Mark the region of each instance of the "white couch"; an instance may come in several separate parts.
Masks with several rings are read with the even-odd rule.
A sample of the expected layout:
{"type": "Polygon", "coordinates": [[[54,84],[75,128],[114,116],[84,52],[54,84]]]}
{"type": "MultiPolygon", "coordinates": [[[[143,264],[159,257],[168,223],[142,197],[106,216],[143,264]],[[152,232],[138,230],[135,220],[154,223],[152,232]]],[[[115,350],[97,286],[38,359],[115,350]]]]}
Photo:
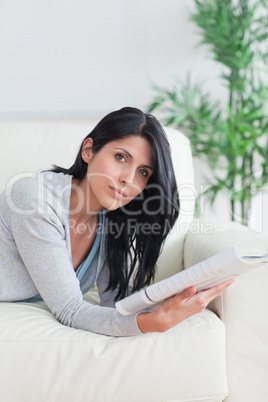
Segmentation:
{"type": "MultiPolygon", "coordinates": [[[[0,402],[177,402],[188,401],[219,402],[224,400],[228,402],[266,402],[268,398],[268,324],[267,320],[268,306],[268,266],[242,276],[203,312],[192,317],[165,333],[153,333],[135,337],[113,338],[63,326],[53,316],[43,302],[35,303],[0,303],[0,402]]],[[[178,224],[169,238],[159,262],[158,279],[168,276],[235,244],[245,253],[263,253],[268,251],[268,238],[236,224],[205,221],[192,221],[194,205],[193,169],[189,141],[175,130],[166,129],[171,144],[173,157],[182,203],[182,211],[178,224]]],[[[20,176],[51,167],[52,164],[71,166],[81,141],[93,129],[89,122],[37,122],[31,121],[11,122],[0,122],[0,162],[1,166],[0,191],[10,182],[20,176]]],[[[84,297],[89,301],[98,303],[97,291],[91,291],[84,297]]]]}

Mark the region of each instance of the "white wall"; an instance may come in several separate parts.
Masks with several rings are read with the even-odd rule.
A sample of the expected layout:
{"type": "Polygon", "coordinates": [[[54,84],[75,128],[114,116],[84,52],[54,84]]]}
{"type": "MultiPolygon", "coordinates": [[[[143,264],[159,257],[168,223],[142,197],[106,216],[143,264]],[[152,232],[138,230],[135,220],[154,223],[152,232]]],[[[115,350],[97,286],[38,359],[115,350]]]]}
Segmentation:
{"type": "MultiPolygon", "coordinates": [[[[69,116],[76,117],[92,115],[102,115],[107,112],[126,105],[130,105],[145,108],[151,100],[152,94],[150,80],[165,86],[171,83],[174,76],[183,77],[190,68],[196,75],[209,77],[216,74],[212,63],[204,60],[204,52],[195,47],[197,41],[194,32],[196,28],[188,20],[189,10],[193,4],[192,0],[18,0],[0,0],[0,50],[1,54],[0,73],[0,116],[69,116]]],[[[211,88],[216,84],[210,81],[211,88]]]]}
{"type": "MultiPolygon", "coordinates": [[[[152,99],[151,81],[165,87],[170,86],[175,78],[183,79],[190,70],[194,79],[202,80],[215,99],[225,99],[226,94],[218,79],[219,66],[208,59],[206,50],[198,45],[197,27],[189,21],[189,13],[193,8],[194,0],[19,0],[0,0],[0,118],[30,118],[34,117],[51,118],[98,118],[110,111],[128,105],[145,109],[152,99]]],[[[229,219],[227,198],[223,196],[212,211],[208,203],[203,206],[203,212],[209,216],[215,215],[223,219],[229,219]]],[[[258,202],[254,208],[258,213],[255,229],[259,231],[268,231],[267,197],[266,202],[262,201],[262,208],[258,202]]],[[[198,190],[205,182],[206,167],[196,161],[196,180],[198,190]]]]}

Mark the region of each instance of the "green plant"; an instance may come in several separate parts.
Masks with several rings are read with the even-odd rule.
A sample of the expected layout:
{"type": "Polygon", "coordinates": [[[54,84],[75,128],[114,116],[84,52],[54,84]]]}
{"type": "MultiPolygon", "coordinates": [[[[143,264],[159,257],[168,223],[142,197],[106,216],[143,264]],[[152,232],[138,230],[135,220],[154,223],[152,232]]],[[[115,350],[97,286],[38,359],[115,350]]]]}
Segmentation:
{"type": "Polygon", "coordinates": [[[185,83],[176,82],[171,90],[154,87],[156,93],[152,103],[149,107],[150,112],[157,110],[161,113],[160,119],[166,125],[172,125],[178,128],[190,138],[194,156],[205,158],[215,173],[205,192],[213,203],[217,195],[224,190],[228,190],[230,196],[232,221],[239,212],[243,224],[247,224],[249,210],[252,198],[268,181],[268,129],[267,104],[268,86],[264,83],[267,72],[268,51],[267,47],[268,35],[268,9],[265,0],[195,0],[195,11],[190,17],[198,26],[202,44],[207,46],[210,56],[221,65],[221,74],[219,78],[228,91],[228,99],[225,105],[219,102],[212,102],[209,93],[205,92],[202,85],[198,84],[193,85],[189,77],[185,83]]]}

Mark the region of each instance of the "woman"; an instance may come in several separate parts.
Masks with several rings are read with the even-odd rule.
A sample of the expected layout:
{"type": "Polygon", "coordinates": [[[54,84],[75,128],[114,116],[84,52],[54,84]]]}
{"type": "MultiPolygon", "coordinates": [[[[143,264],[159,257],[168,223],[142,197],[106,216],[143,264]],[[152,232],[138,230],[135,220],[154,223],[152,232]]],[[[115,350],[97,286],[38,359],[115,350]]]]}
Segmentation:
{"type": "Polygon", "coordinates": [[[111,336],[128,336],[151,332],[164,332],[191,315],[203,310],[207,304],[222,292],[229,282],[198,294],[193,286],[182,293],[167,300],[153,311],[146,311],[128,316],[121,316],[114,308],[115,301],[149,284],[154,277],[156,262],[167,235],[178,217],[179,203],[168,141],[162,127],[155,118],[134,108],[123,108],[104,117],[83,142],[73,166],[69,169],[58,167],[31,177],[20,179],[0,196],[0,279],[0,301],[31,301],[43,299],[56,318],[65,325],[111,336]],[[82,295],[97,283],[102,306],[95,306],[83,300],[82,295]]]}

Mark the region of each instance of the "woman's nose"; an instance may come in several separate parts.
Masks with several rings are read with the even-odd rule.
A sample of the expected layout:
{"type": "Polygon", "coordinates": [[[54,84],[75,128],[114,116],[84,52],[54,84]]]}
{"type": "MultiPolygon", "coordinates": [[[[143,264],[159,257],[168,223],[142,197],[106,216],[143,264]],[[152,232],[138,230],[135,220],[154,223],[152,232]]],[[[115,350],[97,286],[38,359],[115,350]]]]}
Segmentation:
{"type": "Polygon", "coordinates": [[[135,173],[136,172],[131,169],[124,169],[124,170],[121,175],[120,180],[124,185],[128,187],[129,186],[133,185],[134,181],[135,173]]]}

